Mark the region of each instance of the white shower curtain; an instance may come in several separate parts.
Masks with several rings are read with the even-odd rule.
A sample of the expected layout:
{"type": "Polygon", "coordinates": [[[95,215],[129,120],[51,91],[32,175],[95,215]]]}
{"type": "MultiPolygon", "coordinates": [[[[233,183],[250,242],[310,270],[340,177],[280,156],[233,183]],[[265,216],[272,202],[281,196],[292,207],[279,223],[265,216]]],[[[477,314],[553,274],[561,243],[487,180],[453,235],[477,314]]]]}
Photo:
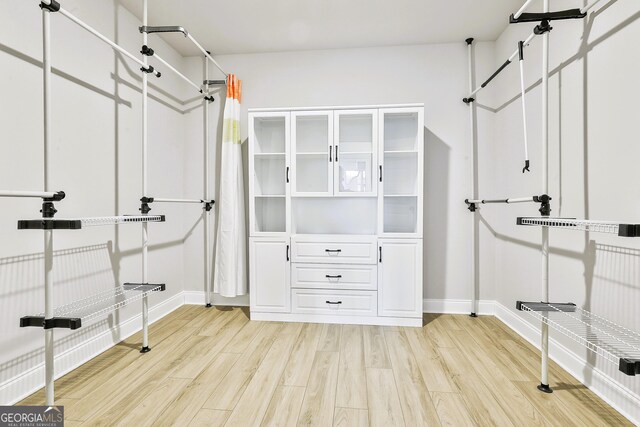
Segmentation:
{"type": "Polygon", "coordinates": [[[214,286],[214,292],[226,297],[232,297],[247,294],[246,259],[246,240],[242,154],[239,124],[240,118],[241,82],[236,76],[230,74],[227,79],[227,95],[224,114],[221,162],[220,191],[218,203],[218,216],[216,246],[214,286]]]}

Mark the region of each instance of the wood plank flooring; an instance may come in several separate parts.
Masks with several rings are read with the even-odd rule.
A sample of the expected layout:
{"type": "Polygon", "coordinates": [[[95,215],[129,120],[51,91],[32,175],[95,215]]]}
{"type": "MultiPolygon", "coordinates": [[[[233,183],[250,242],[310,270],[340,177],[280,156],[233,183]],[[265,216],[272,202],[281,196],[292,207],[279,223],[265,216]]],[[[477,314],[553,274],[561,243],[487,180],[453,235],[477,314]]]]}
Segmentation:
{"type": "MultiPolygon", "coordinates": [[[[423,328],[306,324],[249,321],[246,309],[225,309],[184,306],[150,327],[151,353],[138,353],[141,336],[136,334],[56,381],[56,403],[64,405],[68,425],[255,426],[530,426],[575,426],[631,425],[628,421],[554,363],[550,367],[551,387],[558,387],[551,396],[537,391],[539,352],[494,317],[471,318],[461,315],[425,315],[423,328]]],[[[44,394],[41,389],[20,404],[44,405],[44,394]]]]}

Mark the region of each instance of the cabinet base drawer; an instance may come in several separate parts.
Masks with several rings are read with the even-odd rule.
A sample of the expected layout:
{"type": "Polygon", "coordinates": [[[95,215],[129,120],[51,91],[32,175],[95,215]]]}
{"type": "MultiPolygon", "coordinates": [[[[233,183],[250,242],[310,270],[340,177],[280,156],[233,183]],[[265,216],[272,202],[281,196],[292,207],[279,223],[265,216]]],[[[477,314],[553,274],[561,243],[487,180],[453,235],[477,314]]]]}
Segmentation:
{"type": "Polygon", "coordinates": [[[312,235],[297,235],[292,237],[292,262],[299,263],[366,264],[377,264],[377,238],[374,236],[334,236],[312,235]]]}
{"type": "Polygon", "coordinates": [[[292,263],[292,280],[291,284],[292,288],[346,290],[364,290],[377,291],[377,266],[373,265],[319,264],[300,264],[292,263]]]}
{"type": "Polygon", "coordinates": [[[314,314],[364,316],[377,316],[377,291],[352,291],[292,289],[292,313],[297,313],[314,314]]]}

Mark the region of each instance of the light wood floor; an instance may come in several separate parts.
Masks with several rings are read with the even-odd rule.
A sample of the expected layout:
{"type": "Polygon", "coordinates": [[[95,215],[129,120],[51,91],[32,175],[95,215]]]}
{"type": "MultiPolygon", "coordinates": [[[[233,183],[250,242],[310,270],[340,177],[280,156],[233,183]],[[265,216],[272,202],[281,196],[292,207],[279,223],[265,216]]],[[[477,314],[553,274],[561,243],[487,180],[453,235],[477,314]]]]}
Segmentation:
{"type": "MultiPolygon", "coordinates": [[[[86,425],[271,426],[306,425],[329,426],[461,426],[474,425],[524,426],[533,425],[579,426],[630,425],[624,418],[556,365],[550,367],[551,385],[555,391],[550,395],[537,392],[539,357],[536,350],[493,317],[470,318],[466,316],[427,315],[423,329],[415,328],[251,322],[243,309],[207,309],[200,306],[184,306],[150,327],[151,352],[143,355],[138,352],[141,336],[135,335],[55,382],[57,403],[65,406],[67,425],[86,425]]],[[[41,391],[24,400],[21,404],[44,404],[41,391]]]]}

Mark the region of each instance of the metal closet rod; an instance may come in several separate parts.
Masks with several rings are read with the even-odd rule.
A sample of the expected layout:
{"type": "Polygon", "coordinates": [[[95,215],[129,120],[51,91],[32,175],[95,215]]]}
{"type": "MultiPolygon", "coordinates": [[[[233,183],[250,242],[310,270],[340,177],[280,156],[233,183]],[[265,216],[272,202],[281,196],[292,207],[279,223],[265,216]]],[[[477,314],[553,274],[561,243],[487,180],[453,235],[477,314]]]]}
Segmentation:
{"type": "Polygon", "coordinates": [[[517,203],[535,202],[539,202],[539,196],[531,196],[527,197],[514,198],[492,199],[466,199],[464,203],[471,204],[479,203],[481,204],[504,203],[508,204],[517,203]]]}
{"type": "Polygon", "coordinates": [[[60,4],[54,0],[41,0],[41,6],[43,5],[52,12],[58,12],[89,32],[110,46],[141,66],[146,72],[154,74],[156,77],[160,77],[161,73],[146,65],[142,61],[132,54],[127,51],[123,48],[109,39],[105,36],[60,6],[60,4]]]}
{"type": "Polygon", "coordinates": [[[61,191],[57,192],[35,191],[26,191],[16,190],[18,191],[10,190],[0,190],[0,197],[5,197],[28,198],[35,198],[50,199],[58,201],[63,199],[65,197],[65,193],[61,191]]]}
{"type": "MultiPolygon", "coordinates": [[[[484,88],[499,74],[509,65],[510,65],[513,59],[519,56],[521,50],[519,45],[515,50],[501,66],[487,79],[478,87],[470,93],[471,94],[462,100],[467,103],[474,101],[473,97],[477,93],[484,88]]],[[[529,45],[535,36],[538,35],[535,28],[530,35],[522,43],[523,48],[529,45]]]]}
{"type": "Polygon", "coordinates": [[[140,27],[139,28],[140,32],[149,34],[160,33],[181,33],[193,43],[205,56],[207,58],[227,77],[228,75],[219,64],[215,61],[207,50],[203,48],[200,44],[184,27],[180,26],[149,26],[145,25],[140,27]]]}

